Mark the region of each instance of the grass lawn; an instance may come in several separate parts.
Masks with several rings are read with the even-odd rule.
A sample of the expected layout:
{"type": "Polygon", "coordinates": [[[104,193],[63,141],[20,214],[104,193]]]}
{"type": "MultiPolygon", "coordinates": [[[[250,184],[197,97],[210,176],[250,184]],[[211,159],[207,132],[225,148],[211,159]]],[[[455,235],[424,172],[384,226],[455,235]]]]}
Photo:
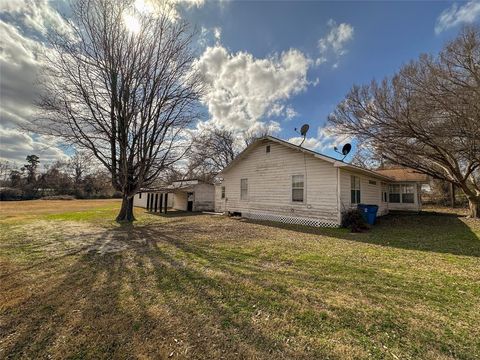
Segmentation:
{"type": "Polygon", "coordinates": [[[0,203],[0,358],[51,358],[55,359],[114,358],[175,358],[230,359],[234,358],[357,359],[480,359],[480,223],[449,212],[384,217],[369,233],[351,234],[341,229],[319,229],[244,221],[209,215],[184,215],[174,212],[166,216],[150,215],[139,209],[135,210],[138,220],[133,226],[120,226],[112,221],[119,207],[119,201],[40,201],[0,203]]]}

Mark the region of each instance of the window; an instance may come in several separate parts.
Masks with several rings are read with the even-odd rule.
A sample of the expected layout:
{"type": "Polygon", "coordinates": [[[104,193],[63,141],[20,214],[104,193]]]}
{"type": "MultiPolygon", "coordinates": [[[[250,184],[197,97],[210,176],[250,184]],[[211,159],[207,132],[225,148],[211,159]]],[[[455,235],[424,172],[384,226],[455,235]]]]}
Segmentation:
{"type": "Polygon", "coordinates": [[[270,145],[267,145],[266,148],[266,153],[270,153],[270,145]]]}
{"type": "Polygon", "coordinates": [[[376,181],[370,180],[369,179],[369,184],[371,185],[375,185],[378,183],[376,181]]]}
{"type": "Polygon", "coordinates": [[[361,201],[360,179],[360,178],[356,176],[351,176],[351,203],[354,204],[359,204],[361,201]]]}
{"type": "Polygon", "coordinates": [[[303,202],[304,200],[304,176],[302,175],[296,175],[292,176],[292,201],[295,202],[303,202]]]}
{"type": "Polygon", "coordinates": [[[142,197],[142,193],[140,191],[139,195],[139,199],[143,198],[142,197]]]}
{"type": "Polygon", "coordinates": [[[389,186],[389,202],[392,203],[400,203],[400,185],[398,184],[394,184],[389,186]]]}
{"type": "Polygon", "coordinates": [[[409,184],[403,184],[401,185],[402,191],[402,203],[414,203],[414,186],[409,184]]]}
{"type": "Polygon", "coordinates": [[[240,195],[241,200],[246,200],[248,195],[248,179],[241,179],[241,197],[240,195]]]}
{"type": "Polygon", "coordinates": [[[383,191],[382,194],[382,198],[383,202],[388,202],[388,198],[387,191],[383,191]]]}
{"type": "Polygon", "coordinates": [[[224,199],[225,197],[225,186],[222,186],[221,189],[221,198],[224,199]]]}
{"type": "Polygon", "coordinates": [[[392,203],[414,203],[414,186],[410,184],[394,184],[389,186],[390,192],[389,201],[392,203]]]}

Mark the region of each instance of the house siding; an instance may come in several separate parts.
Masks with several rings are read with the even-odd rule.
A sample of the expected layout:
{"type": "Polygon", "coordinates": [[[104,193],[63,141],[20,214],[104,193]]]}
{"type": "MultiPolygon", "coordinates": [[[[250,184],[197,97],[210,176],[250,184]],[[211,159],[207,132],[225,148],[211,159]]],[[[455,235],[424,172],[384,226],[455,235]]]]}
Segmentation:
{"type": "Polygon", "coordinates": [[[351,203],[351,176],[356,176],[360,178],[360,200],[362,204],[376,205],[379,206],[378,215],[384,215],[388,213],[388,203],[382,201],[382,181],[377,178],[367,176],[348,170],[340,169],[340,207],[342,212],[357,206],[351,203]],[[377,183],[373,186],[369,181],[373,181],[377,183]]]}
{"type": "Polygon", "coordinates": [[[194,211],[210,211],[214,210],[215,206],[215,189],[213,185],[209,184],[199,184],[194,187],[194,211]]]}
{"type": "Polygon", "coordinates": [[[250,150],[248,154],[224,174],[222,184],[216,187],[216,209],[219,211],[238,212],[247,217],[260,214],[266,214],[279,215],[290,218],[304,218],[317,219],[326,224],[339,224],[337,196],[337,169],[332,164],[308,154],[287,147],[272,141],[263,141],[250,150]],[[304,175],[304,199],[303,203],[292,202],[292,175],[304,175]],[[248,194],[245,200],[240,200],[240,181],[244,178],[248,179],[248,194]],[[225,199],[221,199],[221,186],[225,186],[226,192],[225,199]],[[266,145],[270,145],[270,152],[266,153],[266,145]]]}

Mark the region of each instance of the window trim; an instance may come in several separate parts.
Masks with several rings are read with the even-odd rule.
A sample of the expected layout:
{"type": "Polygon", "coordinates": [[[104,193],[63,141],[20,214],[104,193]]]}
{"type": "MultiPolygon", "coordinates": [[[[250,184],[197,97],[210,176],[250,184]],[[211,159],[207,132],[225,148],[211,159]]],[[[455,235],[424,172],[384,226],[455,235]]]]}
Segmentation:
{"type": "Polygon", "coordinates": [[[291,195],[290,199],[292,203],[301,204],[305,202],[305,178],[304,174],[296,174],[291,176],[291,195]],[[302,189],[302,200],[294,200],[294,198],[293,194],[294,190],[299,190],[302,189]],[[301,176],[302,178],[302,187],[294,187],[294,177],[299,177],[301,176]]]}
{"type": "Polygon", "coordinates": [[[248,178],[243,178],[241,179],[240,180],[240,200],[248,200],[248,178]],[[246,185],[245,188],[244,190],[243,185],[242,187],[244,180],[246,185]],[[245,195],[244,193],[245,190],[245,195]]]}
{"type": "Polygon", "coordinates": [[[357,205],[361,203],[361,178],[358,176],[354,175],[350,175],[350,197],[351,205],[357,205]],[[357,189],[357,184],[355,180],[356,179],[358,179],[358,187],[357,189]],[[351,193],[355,191],[355,194],[351,193]],[[352,201],[353,198],[356,201],[352,201]]]}

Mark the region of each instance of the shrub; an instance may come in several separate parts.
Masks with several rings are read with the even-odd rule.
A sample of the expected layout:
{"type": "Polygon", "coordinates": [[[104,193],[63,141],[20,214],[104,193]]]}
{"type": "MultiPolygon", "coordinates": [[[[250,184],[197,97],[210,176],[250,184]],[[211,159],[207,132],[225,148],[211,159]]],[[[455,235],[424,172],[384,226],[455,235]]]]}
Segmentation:
{"type": "Polygon", "coordinates": [[[361,211],[357,209],[351,209],[342,213],[342,221],[341,226],[349,229],[353,232],[360,232],[369,228],[363,216],[361,211]]]}
{"type": "Polygon", "coordinates": [[[22,200],[23,198],[23,193],[21,190],[14,188],[3,188],[1,189],[0,190],[0,201],[18,200],[22,200]]]}
{"type": "Polygon", "coordinates": [[[46,196],[42,197],[42,200],[74,200],[75,198],[74,196],[70,195],[49,195],[51,196],[46,196]]]}

